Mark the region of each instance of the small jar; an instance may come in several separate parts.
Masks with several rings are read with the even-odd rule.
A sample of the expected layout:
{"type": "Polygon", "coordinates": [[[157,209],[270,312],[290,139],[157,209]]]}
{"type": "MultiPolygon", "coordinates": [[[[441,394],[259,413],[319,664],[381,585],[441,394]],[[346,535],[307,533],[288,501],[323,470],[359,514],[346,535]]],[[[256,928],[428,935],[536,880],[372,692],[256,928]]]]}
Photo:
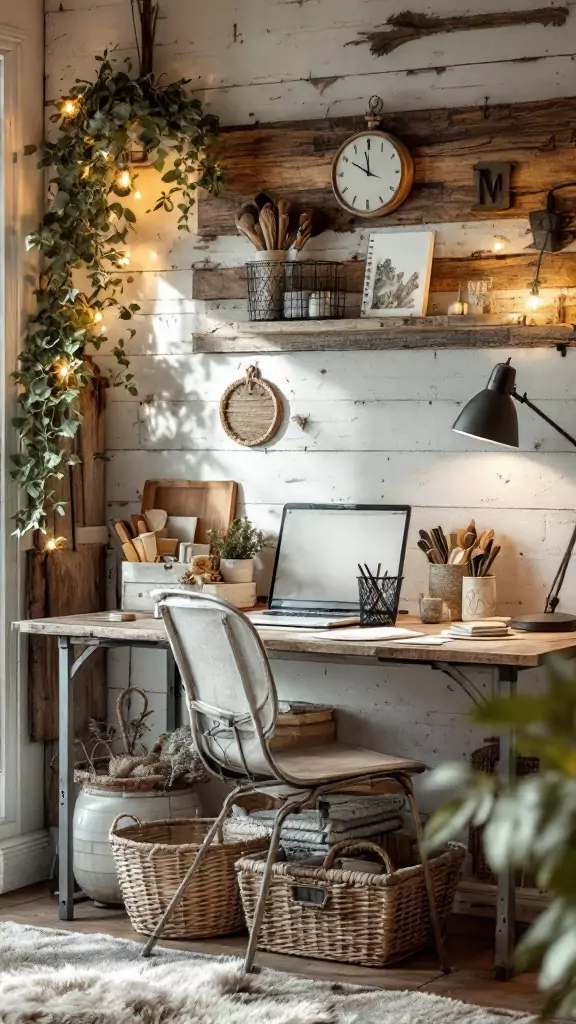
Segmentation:
{"type": "Polygon", "coordinates": [[[310,293],[309,302],[309,318],[330,318],[332,315],[333,292],[329,290],[324,290],[320,291],[314,291],[310,293]]]}

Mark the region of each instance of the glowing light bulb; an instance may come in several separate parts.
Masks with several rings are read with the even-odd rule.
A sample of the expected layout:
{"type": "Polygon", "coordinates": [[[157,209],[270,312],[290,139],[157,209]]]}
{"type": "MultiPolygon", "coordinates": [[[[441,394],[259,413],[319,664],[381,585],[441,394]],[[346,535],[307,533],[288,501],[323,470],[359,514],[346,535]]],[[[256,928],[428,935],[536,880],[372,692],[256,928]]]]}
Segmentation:
{"type": "Polygon", "coordinates": [[[142,199],[142,195],[141,191],[137,189],[137,190],[133,192],[133,199],[136,200],[140,200],[142,199]]]}
{"type": "Polygon", "coordinates": [[[130,261],[130,252],[126,251],[123,255],[119,257],[118,261],[119,265],[124,266],[129,265],[130,261]]]}
{"type": "Polygon", "coordinates": [[[66,538],[62,537],[49,537],[45,544],[45,550],[49,552],[53,552],[59,550],[64,546],[66,542],[66,538]]]}
{"type": "Polygon", "coordinates": [[[123,170],[118,173],[117,179],[117,183],[121,189],[130,189],[132,185],[132,180],[130,172],[127,170],[123,170]]]}
{"type": "Polygon", "coordinates": [[[101,334],[105,334],[106,330],[106,326],[104,325],[103,324],[100,328],[100,332],[101,334]]]}
{"type": "Polygon", "coordinates": [[[150,253],[150,260],[153,262],[157,260],[159,256],[158,252],[154,250],[153,249],[150,253]]]}
{"type": "Polygon", "coordinates": [[[99,323],[101,322],[103,318],[103,314],[100,310],[96,310],[93,314],[93,322],[95,323],[99,323]]]}
{"type": "Polygon", "coordinates": [[[530,294],[527,299],[527,306],[530,311],[535,311],[539,308],[541,304],[541,300],[537,286],[533,286],[530,294]]]}
{"type": "Polygon", "coordinates": [[[54,370],[59,380],[63,382],[67,380],[71,372],[71,368],[69,363],[62,361],[54,365],[54,370]]]}
{"type": "Polygon", "coordinates": [[[63,103],[61,107],[61,114],[63,117],[74,118],[78,113],[79,109],[79,105],[75,100],[71,99],[66,99],[63,103]]]}

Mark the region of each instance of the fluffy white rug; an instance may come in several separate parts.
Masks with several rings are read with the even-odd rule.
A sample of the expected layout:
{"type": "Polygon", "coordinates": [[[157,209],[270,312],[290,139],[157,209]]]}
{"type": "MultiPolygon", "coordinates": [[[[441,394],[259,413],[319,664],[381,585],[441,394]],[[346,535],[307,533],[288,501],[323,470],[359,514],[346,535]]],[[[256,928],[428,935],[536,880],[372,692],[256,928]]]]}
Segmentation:
{"type": "Polygon", "coordinates": [[[140,959],[141,946],[102,935],[90,935],[33,928],[8,922],[0,924],[0,1024],[509,1024],[512,1016],[516,1024],[526,1024],[518,1017],[416,992],[386,991],[307,981],[287,974],[268,971],[242,978],[238,960],[214,960],[162,948],[149,962],[140,959]]]}

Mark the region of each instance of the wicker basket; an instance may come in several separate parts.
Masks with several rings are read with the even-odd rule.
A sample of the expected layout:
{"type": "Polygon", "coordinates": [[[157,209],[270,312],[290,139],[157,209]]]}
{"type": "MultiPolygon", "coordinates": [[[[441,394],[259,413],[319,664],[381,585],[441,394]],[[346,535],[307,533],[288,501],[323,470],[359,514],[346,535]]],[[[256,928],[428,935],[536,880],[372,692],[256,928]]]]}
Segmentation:
{"type": "MultiPolygon", "coordinates": [[[[484,832],[484,826],[471,826],[469,828],[469,837],[468,848],[472,858],[472,870],[476,879],[489,884],[497,885],[497,877],[492,871],[486,859],[483,840],[484,832]]],[[[475,770],[489,774],[493,774],[497,770],[500,757],[500,742],[498,738],[490,738],[485,740],[485,745],[473,752],[470,757],[470,763],[475,770]]],[[[520,777],[539,772],[540,764],[538,757],[516,755],[516,776],[520,777]]],[[[530,887],[535,886],[535,877],[518,871],[515,876],[517,887],[530,887]]]]}
{"type": "MultiPolygon", "coordinates": [[[[121,892],[133,928],[140,933],[151,934],[193,860],[214,819],[178,819],[142,822],[133,816],[120,814],[113,823],[109,835],[121,892]],[[130,816],[136,824],[118,829],[118,822],[130,816]]],[[[240,842],[213,842],[204,857],[198,872],[186,890],[163,934],[166,939],[209,937],[228,934],[244,929],[244,920],[234,867],[235,861],[243,854],[266,850],[268,839],[257,838],[240,842]]]]}
{"type": "MultiPolygon", "coordinates": [[[[388,854],[374,843],[360,841],[352,844],[342,842],[333,847],[321,867],[307,867],[285,862],[275,863],[260,935],[259,948],[280,953],[373,966],[381,966],[410,955],[429,944],[431,937],[431,923],[422,865],[394,870],[388,854]],[[388,873],[380,875],[332,869],[335,856],[369,850],[384,862],[388,873]]],[[[444,927],[450,915],[465,848],[460,844],[450,844],[444,852],[430,861],[440,925],[444,927]]],[[[242,858],[236,866],[244,910],[248,924],[252,923],[264,871],[264,856],[242,858]]]]}

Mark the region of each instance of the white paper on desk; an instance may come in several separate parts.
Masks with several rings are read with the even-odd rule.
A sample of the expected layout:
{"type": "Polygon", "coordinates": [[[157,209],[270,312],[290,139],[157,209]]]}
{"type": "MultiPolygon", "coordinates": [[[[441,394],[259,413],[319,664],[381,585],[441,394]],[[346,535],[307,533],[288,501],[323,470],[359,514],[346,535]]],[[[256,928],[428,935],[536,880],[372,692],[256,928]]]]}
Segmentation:
{"type": "Polygon", "coordinates": [[[416,646],[420,645],[425,646],[440,646],[453,640],[455,638],[441,635],[419,635],[411,639],[403,639],[395,641],[397,646],[416,646]]]}
{"type": "Polygon", "coordinates": [[[422,636],[420,632],[398,627],[375,627],[371,628],[347,627],[348,628],[326,630],[312,634],[315,639],[328,639],[340,641],[368,642],[398,640],[422,636]]]}

